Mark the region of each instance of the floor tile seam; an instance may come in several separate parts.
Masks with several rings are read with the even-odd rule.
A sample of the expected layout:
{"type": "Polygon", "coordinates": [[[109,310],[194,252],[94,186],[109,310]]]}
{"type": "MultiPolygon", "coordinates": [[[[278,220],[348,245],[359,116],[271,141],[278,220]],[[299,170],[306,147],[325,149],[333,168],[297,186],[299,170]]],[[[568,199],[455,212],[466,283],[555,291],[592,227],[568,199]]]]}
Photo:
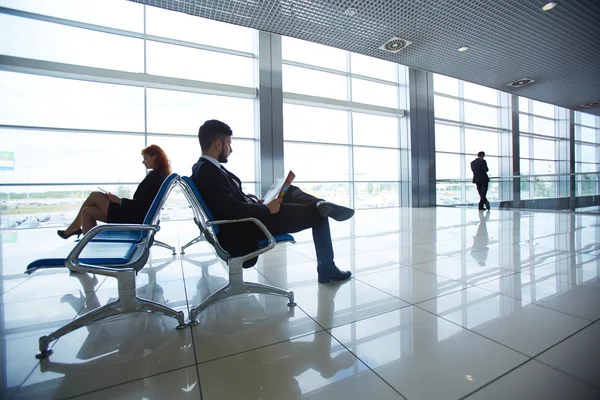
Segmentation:
{"type": "MultiPolygon", "coordinates": [[[[429,301],[437,298],[443,296],[467,289],[469,288],[458,288],[457,289],[450,292],[447,292],[443,294],[429,298],[425,300],[421,300],[417,302],[412,302],[390,293],[364,281],[360,280],[360,277],[355,277],[354,279],[358,280],[362,283],[391,296],[404,302],[408,303],[409,305],[413,305],[427,301],[429,301]]],[[[465,285],[467,284],[458,281],[454,281],[465,285]]],[[[428,272],[423,271],[423,272],[428,273],[428,272]]],[[[430,273],[432,275],[436,275],[431,273],[430,273]]]]}
{"type": "Polygon", "coordinates": [[[532,359],[560,373],[568,376],[586,385],[591,386],[600,391],[600,384],[598,384],[591,382],[586,381],[566,371],[560,369],[539,359],[536,358],[532,359]]]}
{"type": "Polygon", "coordinates": [[[194,364],[187,365],[168,370],[158,373],[152,374],[135,379],[131,379],[117,384],[110,385],[100,388],[86,392],[81,393],[66,397],[59,398],[62,400],[76,399],[77,397],[89,395],[93,393],[131,383],[145,379],[154,377],[169,373],[187,368],[194,366],[194,364]]]}
{"type": "MultiPolygon", "coordinates": [[[[21,285],[29,281],[32,277],[33,276],[30,276],[25,278],[25,281],[24,281],[9,289],[1,294],[0,293],[0,298],[3,298],[6,294],[15,289],[21,285]]],[[[4,303],[3,301],[0,303],[4,303]]]]}
{"type": "MultiPolygon", "coordinates": [[[[317,325],[320,329],[316,330],[312,332],[301,334],[292,338],[289,338],[275,341],[275,342],[248,349],[217,357],[202,361],[197,362],[198,366],[212,362],[236,356],[258,350],[288,342],[292,342],[294,340],[326,331],[326,329],[322,328],[318,323],[317,325]]],[[[313,318],[309,316],[309,318],[313,318]]]]}
{"type": "Polygon", "coordinates": [[[560,340],[556,343],[547,348],[533,356],[531,358],[535,359],[545,353],[574,336],[586,329],[594,325],[597,322],[593,322],[585,321],[590,323],[584,326],[560,340]]]}
{"type": "MultiPolygon", "coordinates": [[[[519,298],[492,290],[476,286],[473,286],[480,289],[500,295],[516,300],[527,303],[527,305],[535,305],[546,309],[573,317],[584,321],[593,323],[597,322],[600,318],[593,320],[569,313],[565,311],[555,309],[545,305],[519,298]]],[[[486,282],[482,284],[489,283],[490,282],[486,282]]],[[[587,289],[594,290],[594,289],[587,288],[587,289]]]]}
{"type": "Polygon", "coordinates": [[[472,395],[480,391],[503,378],[511,373],[516,370],[520,368],[526,364],[535,360],[532,358],[530,358],[520,363],[514,367],[508,370],[497,377],[486,383],[480,387],[468,393],[459,399],[460,400],[466,400],[472,395]]]}
{"type": "MultiPolygon", "coordinates": [[[[49,299],[62,297],[68,294],[74,294],[73,290],[66,292],[61,295],[57,295],[41,297],[31,299],[27,299],[11,301],[5,302],[4,300],[0,301],[0,304],[4,305],[5,304],[13,304],[25,302],[30,301],[37,301],[49,299]]],[[[91,294],[90,297],[91,297],[97,293],[99,289],[108,277],[104,275],[104,278],[91,294]]],[[[81,292],[84,296],[89,292],[81,292]]],[[[87,296],[86,298],[86,302],[84,306],[87,304],[87,296]]],[[[1,297],[5,296],[4,295],[0,296],[1,297]]]]}
{"type": "Polygon", "coordinates": [[[431,314],[436,317],[440,318],[450,323],[479,336],[485,339],[495,343],[505,348],[517,353],[530,359],[533,359],[534,357],[528,355],[518,350],[514,349],[507,345],[499,342],[496,340],[488,337],[484,335],[469,328],[463,326],[442,316],[436,314],[428,310],[421,307],[417,304],[413,305],[421,310],[431,314]]]}
{"type": "MultiPolygon", "coordinates": [[[[192,344],[192,348],[194,359],[196,374],[198,381],[198,386],[200,395],[200,399],[202,399],[203,398],[201,381],[199,367],[196,345],[194,337],[194,332],[193,326],[189,325],[185,328],[190,330],[192,344]]],[[[188,318],[189,320],[189,316],[188,314],[188,318]]],[[[190,310],[189,307],[188,310],[190,310]]],[[[187,293],[186,296],[187,298],[187,293]]]]}
{"type": "Polygon", "coordinates": [[[408,400],[404,395],[385,379],[374,369],[368,364],[364,361],[355,353],[351,350],[343,343],[334,336],[331,332],[326,330],[327,333],[347,351],[351,354],[360,362],[365,366],[376,376],[387,385],[403,399],[408,400]]]}

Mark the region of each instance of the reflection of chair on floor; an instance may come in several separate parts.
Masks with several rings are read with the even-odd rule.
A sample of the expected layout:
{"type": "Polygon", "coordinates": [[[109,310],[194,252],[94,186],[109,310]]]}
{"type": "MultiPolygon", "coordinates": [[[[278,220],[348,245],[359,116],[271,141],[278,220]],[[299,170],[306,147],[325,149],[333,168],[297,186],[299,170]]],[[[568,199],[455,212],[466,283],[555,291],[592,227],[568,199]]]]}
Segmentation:
{"type": "MultiPolygon", "coordinates": [[[[66,375],[61,383],[68,387],[74,383],[69,383],[69,379],[80,379],[82,375],[95,374],[97,377],[122,373],[121,368],[147,368],[150,362],[158,364],[163,362],[162,357],[151,356],[151,354],[169,346],[171,342],[182,337],[174,330],[175,320],[166,317],[144,313],[139,315],[126,318],[118,316],[87,326],[89,332],[77,353],[76,358],[80,360],[90,360],[83,363],[73,363],[53,362],[46,358],[40,365],[42,372],[51,371],[66,375]]],[[[141,297],[150,300],[158,300],[163,298],[163,289],[150,274],[150,282],[146,285],[140,287],[141,297]]],[[[180,344],[173,344],[174,347],[180,348],[180,344]]]]}
{"type": "Polygon", "coordinates": [[[287,234],[273,237],[264,225],[257,218],[246,218],[237,220],[215,221],[195,185],[189,177],[182,177],[179,181],[183,192],[191,205],[194,213],[194,220],[200,230],[201,234],[197,241],[202,237],[211,245],[219,258],[226,262],[229,269],[229,283],[224,287],[220,289],[190,311],[189,322],[192,326],[198,323],[197,316],[210,306],[228,297],[249,293],[256,293],[269,294],[288,297],[288,306],[294,306],[294,293],[273,286],[251,282],[244,282],[243,277],[243,265],[254,260],[260,255],[273,249],[279,242],[293,242],[293,237],[287,234]],[[267,240],[257,243],[258,250],[240,257],[233,257],[221,247],[217,237],[219,225],[228,224],[243,223],[254,222],[263,232],[267,240]]]}
{"type": "Polygon", "coordinates": [[[95,293],[98,282],[96,275],[91,276],[86,273],[71,272],[69,276],[79,280],[83,288],[83,292],[79,289],[79,298],[72,294],[67,294],[61,297],[61,303],[68,303],[73,309],[73,310],[79,314],[84,314],[101,306],[95,293]]]}
{"type": "MultiPolygon", "coordinates": [[[[224,385],[214,390],[220,390],[215,395],[220,398],[233,398],[240,397],[249,398],[298,399],[307,394],[302,392],[299,381],[295,378],[312,369],[317,372],[324,378],[329,379],[342,370],[350,368],[357,362],[356,357],[339,344],[332,349],[332,337],[326,330],[314,334],[312,341],[304,341],[306,337],[280,343],[243,353],[236,356],[245,358],[246,362],[230,363],[232,369],[227,372],[233,376],[238,376],[245,384],[239,385],[224,385]],[[336,352],[341,350],[343,352],[332,357],[332,351],[336,352]]],[[[228,301],[217,304],[214,308],[220,308],[222,316],[218,325],[220,331],[210,332],[211,321],[202,321],[202,329],[193,332],[198,336],[198,341],[210,347],[210,341],[214,339],[216,347],[223,339],[223,335],[240,335],[248,334],[238,329],[243,325],[248,312],[246,308],[251,302],[228,301]],[[225,332],[221,332],[224,322],[233,326],[225,332]],[[245,308],[240,311],[231,309],[236,304],[245,308]]],[[[317,319],[331,325],[334,313],[334,300],[338,289],[347,282],[334,285],[319,285],[317,319]]],[[[202,377],[207,381],[218,381],[223,371],[219,369],[206,370],[202,377]]],[[[252,324],[263,330],[272,329],[273,321],[279,321],[273,317],[265,323],[252,324]]],[[[256,300],[253,304],[255,309],[265,311],[256,300]]]]}

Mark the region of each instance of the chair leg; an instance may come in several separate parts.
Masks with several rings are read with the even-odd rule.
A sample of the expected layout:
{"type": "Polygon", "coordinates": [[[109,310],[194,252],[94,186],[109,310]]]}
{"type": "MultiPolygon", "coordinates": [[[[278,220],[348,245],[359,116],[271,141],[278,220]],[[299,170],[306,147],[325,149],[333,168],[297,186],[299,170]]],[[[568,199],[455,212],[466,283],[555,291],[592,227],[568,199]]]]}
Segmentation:
{"type": "Polygon", "coordinates": [[[228,284],[212,294],[207,298],[199,305],[191,310],[189,316],[189,320],[188,324],[192,326],[197,325],[199,322],[197,316],[203,311],[212,305],[232,295],[232,287],[231,283],[228,284]]]}
{"type": "Polygon", "coordinates": [[[41,359],[52,354],[53,350],[49,349],[49,344],[63,336],[81,327],[86,326],[98,320],[123,313],[123,306],[122,301],[118,300],[93,310],[73,320],[50,334],[40,337],[39,344],[40,353],[36,355],[36,358],[41,359]]]}
{"type": "Polygon", "coordinates": [[[287,297],[289,300],[288,306],[293,307],[296,305],[294,298],[294,292],[285,290],[274,286],[268,285],[252,282],[243,282],[247,289],[247,293],[266,294],[278,295],[280,296],[287,297]]]}
{"type": "Polygon", "coordinates": [[[154,240],[154,245],[168,249],[172,251],[172,255],[176,255],[177,254],[174,246],[171,246],[167,244],[157,240],[154,240]]]}
{"type": "Polygon", "coordinates": [[[193,239],[183,246],[182,245],[180,254],[185,254],[185,249],[193,245],[194,244],[199,242],[203,240],[203,239],[202,235],[201,235],[194,239],[193,239]]]}
{"type": "Polygon", "coordinates": [[[182,329],[187,327],[185,320],[183,311],[177,311],[167,306],[150,300],[137,297],[136,299],[137,305],[137,311],[154,313],[163,315],[174,318],[180,323],[177,325],[176,329],[182,329]]]}

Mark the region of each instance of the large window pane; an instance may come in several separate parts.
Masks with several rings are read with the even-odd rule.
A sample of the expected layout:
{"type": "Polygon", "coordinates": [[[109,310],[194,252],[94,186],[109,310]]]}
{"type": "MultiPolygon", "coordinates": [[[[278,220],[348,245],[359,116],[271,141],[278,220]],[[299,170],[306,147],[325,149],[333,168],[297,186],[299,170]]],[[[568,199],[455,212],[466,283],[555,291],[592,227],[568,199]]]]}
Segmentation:
{"type": "MultiPolygon", "coordinates": [[[[349,184],[347,183],[310,182],[302,182],[299,186],[303,191],[319,198],[326,199],[337,204],[348,207],[350,206],[350,199],[349,184]]],[[[332,227],[336,225],[338,224],[332,224],[332,227]]]]}
{"type": "Polygon", "coordinates": [[[555,172],[555,162],[550,160],[546,161],[542,160],[534,160],[533,163],[533,167],[534,169],[533,174],[537,175],[540,174],[554,174],[555,172]]]}
{"type": "MultiPolygon", "coordinates": [[[[44,227],[54,227],[68,224],[73,221],[83,202],[91,192],[98,190],[97,184],[83,185],[21,186],[0,187],[0,198],[2,202],[2,209],[0,213],[0,229],[10,229],[11,231],[0,231],[0,235],[3,243],[17,241],[20,234],[17,230],[44,227]]],[[[137,187],[138,183],[130,185],[122,184],[112,185],[102,184],[102,188],[121,197],[131,198],[137,187]]],[[[6,270],[7,265],[5,263],[3,273],[22,273],[21,266],[17,264],[12,264],[20,269],[14,271],[6,270]]],[[[143,169],[139,169],[139,182],[143,179],[143,169]]],[[[26,240],[32,241],[26,235],[26,240]]]]}
{"type": "Polygon", "coordinates": [[[444,179],[461,178],[461,164],[460,155],[440,153],[436,153],[436,179],[444,179]]]}
{"type": "Polygon", "coordinates": [[[399,191],[399,184],[394,182],[366,182],[362,183],[357,183],[354,185],[355,189],[355,209],[364,209],[388,207],[399,207],[399,200],[400,196],[399,191]]]}
{"type": "Polygon", "coordinates": [[[576,140],[590,142],[595,143],[599,143],[598,133],[598,129],[583,126],[575,125],[576,135],[576,140]]]}
{"type": "Polygon", "coordinates": [[[391,149],[380,149],[360,147],[355,146],[353,150],[354,158],[354,181],[399,181],[399,151],[391,149]]]}
{"type": "Polygon", "coordinates": [[[523,158],[531,158],[532,156],[530,153],[530,138],[525,136],[520,136],[519,139],[520,153],[520,157],[523,158]]]}
{"type": "Polygon", "coordinates": [[[435,118],[439,118],[451,120],[459,120],[459,101],[457,100],[435,95],[434,98],[434,112],[435,118]]]}
{"type": "Polygon", "coordinates": [[[248,52],[254,52],[254,44],[255,30],[248,28],[212,20],[154,7],[146,7],[146,27],[148,35],[153,35],[166,37],[218,47],[248,52]]]}
{"type": "Polygon", "coordinates": [[[149,74],[196,80],[251,87],[255,86],[254,79],[254,60],[250,58],[168,44],[148,41],[147,46],[147,70],[149,74]]]}
{"type": "Polygon", "coordinates": [[[117,135],[70,132],[50,132],[45,131],[0,129],[3,151],[13,152],[14,170],[3,172],[2,182],[7,183],[22,183],[26,185],[34,183],[111,182],[137,182],[143,179],[143,171],[141,151],[144,147],[144,135],[117,135]]]}
{"type": "Polygon", "coordinates": [[[469,123],[494,127],[498,126],[498,108],[488,107],[468,102],[464,102],[464,114],[465,122],[469,123]]]}
{"type": "Polygon", "coordinates": [[[528,99],[523,97],[519,97],[518,101],[519,107],[519,112],[529,113],[529,101],[528,99]]]}
{"type": "Polygon", "coordinates": [[[96,83],[0,71],[0,118],[0,124],[65,128],[125,131],[144,131],[144,99],[143,88],[109,84],[96,83]]]}
{"type": "Polygon", "coordinates": [[[461,140],[460,135],[460,128],[455,126],[451,126],[440,124],[435,124],[435,146],[436,151],[455,152],[457,153],[461,151],[461,147],[460,144],[461,140]]]}
{"type": "Polygon", "coordinates": [[[540,135],[551,136],[555,136],[555,121],[542,118],[533,117],[533,132],[540,135]]]}
{"type": "Polygon", "coordinates": [[[54,0],[50,1],[30,0],[0,0],[0,6],[10,8],[56,17],[115,28],[138,32],[143,32],[143,5],[121,0],[103,0],[101,5],[95,0],[54,0]]]}
{"type": "Polygon", "coordinates": [[[581,124],[584,125],[591,127],[600,127],[598,124],[598,117],[594,115],[582,112],[576,112],[577,118],[576,116],[576,121],[581,124]]]}
{"type": "Polygon", "coordinates": [[[476,154],[480,151],[484,151],[488,155],[498,155],[499,151],[498,147],[499,133],[495,132],[483,131],[466,128],[465,131],[465,152],[468,154],[476,154]]]}
{"type": "Polygon", "coordinates": [[[534,100],[533,102],[532,100],[533,106],[533,113],[537,115],[544,116],[550,118],[555,118],[555,106],[550,104],[539,102],[534,100]]]}
{"type": "Polygon", "coordinates": [[[344,111],[313,107],[289,104],[283,104],[284,140],[290,140],[347,144],[349,139],[348,132],[348,112],[344,111]]]}
{"type": "Polygon", "coordinates": [[[342,71],[346,71],[346,52],[343,50],[286,36],[282,36],[282,56],[283,60],[288,60],[342,71]]]}
{"type": "Polygon", "coordinates": [[[390,81],[397,82],[397,64],[395,63],[355,53],[351,53],[351,72],[354,74],[358,74],[390,81]]]}
{"type": "Polygon", "coordinates": [[[434,92],[442,93],[454,96],[459,96],[459,82],[457,79],[437,74],[433,74],[434,80],[434,92]]]}
{"type": "Polygon", "coordinates": [[[333,181],[349,181],[349,176],[348,169],[349,163],[347,146],[333,145],[290,143],[284,143],[284,162],[285,170],[293,170],[298,181],[310,181],[314,182],[333,181]]]}
{"type": "Polygon", "coordinates": [[[206,120],[215,119],[223,121],[231,127],[234,137],[255,137],[254,104],[255,100],[251,99],[238,98],[154,89],[147,89],[147,114],[148,122],[147,126],[148,132],[157,133],[187,134],[197,136],[200,125],[206,120]]]}
{"type": "Polygon", "coordinates": [[[353,112],[352,115],[353,141],[354,145],[360,145],[399,148],[398,137],[398,118],[394,117],[389,117],[353,112]]]}
{"type": "Polygon", "coordinates": [[[523,114],[519,114],[519,130],[522,132],[527,132],[531,133],[532,129],[531,131],[529,124],[530,119],[529,115],[523,114]]]}
{"type": "Polygon", "coordinates": [[[361,103],[377,105],[385,107],[398,108],[398,91],[397,86],[378,83],[355,78],[351,78],[352,90],[352,101],[361,103]]]}
{"type": "Polygon", "coordinates": [[[289,92],[343,100],[347,100],[347,88],[345,76],[328,73],[302,68],[287,65],[283,65],[282,78],[283,92],[289,92]]]}
{"type": "Polygon", "coordinates": [[[498,105],[498,92],[497,90],[468,82],[463,82],[464,95],[465,99],[473,100],[494,105],[498,105]]]}
{"type": "Polygon", "coordinates": [[[576,143],[576,160],[591,163],[600,162],[600,159],[598,159],[598,146],[582,145],[576,143]]]}
{"type": "Polygon", "coordinates": [[[27,19],[4,14],[0,14],[0,37],[12,39],[0,41],[0,53],[6,55],[72,64],[133,72],[143,72],[143,40],[127,37],[41,21],[27,19]]]}
{"type": "Polygon", "coordinates": [[[555,146],[556,142],[551,140],[546,140],[534,138],[533,141],[534,158],[539,159],[546,159],[555,160],[555,146]]]}

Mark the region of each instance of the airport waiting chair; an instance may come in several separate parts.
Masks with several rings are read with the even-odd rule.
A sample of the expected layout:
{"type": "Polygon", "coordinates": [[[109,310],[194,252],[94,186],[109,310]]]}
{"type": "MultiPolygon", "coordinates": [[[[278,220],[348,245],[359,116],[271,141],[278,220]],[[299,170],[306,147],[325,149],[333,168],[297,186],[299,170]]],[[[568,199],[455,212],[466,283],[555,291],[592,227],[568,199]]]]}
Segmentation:
{"type": "Polygon", "coordinates": [[[289,298],[288,306],[295,306],[293,291],[288,291],[273,286],[251,282],[244,282],[243,277],[243,263],[273,249],[277,243],[288,242],[295,243],[293,237],[288,234],[280,235],[273,237],[264,224],[255,218],[246,218],[235,220],[222,220],[216,221],[207,206],[193,181],[188,177],[181,177],[179,181],[182,191],[190,203],[194,214],[194,220],[200,231],[200,235],[194,242],[205,240],[212,246],[217,256],[227,264],[229,271],[229,283],[211,295],[190,311],[189,324],[194,325],[199,323],[197,316],[205,309],[225,298],[241,294],[256,293],[277,295],[289,298]],[[220,244],[217,237],[220,225],[227,224],[243,223],[244,222],[253,222],[262,230],[266,237],[257,244],[258,250],[239,257],[232,257],[220,244]]]}
{"type": "MultiPolygon", "coordinates": [[[[128,242],[137,242],[143,239],[144,233],[132,231],[102,231],[91,241],[128,242]]],[[[169,193],[177,184],[179,177],[177,173],[172,173],[165,179],[157,196],[162,195],[160,196],[168,197],[169,193]],[[164,189],[167,193],[160,193],[164,189]]],[[[142,224],[153,224],[152,220],[156,214],[157,210],[153,209],[154,203],[148,211],[142,224]]],[[[175,247],[154,239],[153,245],[165,248],[171,250],[172,255],[177,255],[175,247]]],[[[159,221],[157,220],[156,224],[158,225],[159,221]]]]}
{"type": "Polygon", "coordinates": [[[160,212],[170,192],[178,181],[178,175],[172,173],[163,183],[149,210],[147,217],[148,224],[105,224],[94,227],[83,237],[66,256],[36,260],[28,265],[25,273],[30,274],[41,269],[65,267],[74,272],[89,273],[117,278],[118,298],[108,304],[90,311],[76,318],[48,335],[40,336],[39,343],[40,353],[35,356],[40,359],[50,355],[53,351],[49,347],[50,343],[75,330],[107,317],[134,312],[146,312],[169,316],[178,320],[178,329],[186,328],[184,313],[148,299],[139,298],[136,294],[136,275],[145,265],[149,257],[150,248],[154,242],[154,237],[160,228],[158,224],[160,212]]]}

